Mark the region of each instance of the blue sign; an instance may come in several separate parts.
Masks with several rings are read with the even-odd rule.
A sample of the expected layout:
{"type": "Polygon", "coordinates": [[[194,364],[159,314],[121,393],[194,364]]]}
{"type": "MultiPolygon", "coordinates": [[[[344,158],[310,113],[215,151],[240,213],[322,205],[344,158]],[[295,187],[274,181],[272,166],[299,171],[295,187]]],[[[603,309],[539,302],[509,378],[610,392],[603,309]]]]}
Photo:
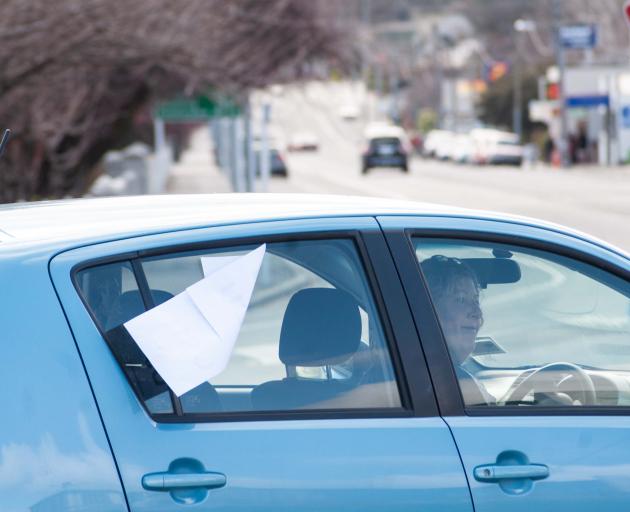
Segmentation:
{"type": "Polygon", "coordinates": [[[621,116],[622,124],[623,128],[630,128],[630,106],[623,106],[621,110],[621,116]]]}
{"type": "Polygon", "coordinates": [[[590,49],[596,46],[597,38],[596,26],[593,24],[577,24],[575,25],[571,25],[561,26],[559,29],[559,36],[560,44],[563,48],[576,49],[590,49]]]}
{"type": "Polygon", "coordinates": [[[590,108],[600,106],[609,106],[609,97],[606,95],[589,95],[587,96],[579,96],[567,97],[565,101],[566,107],[575,107],[590,108]]]}

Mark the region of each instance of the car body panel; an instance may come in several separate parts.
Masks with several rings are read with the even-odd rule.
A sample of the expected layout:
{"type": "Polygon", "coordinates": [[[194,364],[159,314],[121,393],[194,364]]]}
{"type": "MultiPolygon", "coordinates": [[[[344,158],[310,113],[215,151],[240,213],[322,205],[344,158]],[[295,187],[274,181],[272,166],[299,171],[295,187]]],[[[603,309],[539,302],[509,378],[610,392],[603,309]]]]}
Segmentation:
{"type": "MultiPolygon", "coordinates": [[[[12,512],[100,511],[131,512],[183,510],[168,494],[143,489],[142,475],[164,471],[176,460],[199,461],[206,470],[226,474],[228,484],[193,507],[197,510],[473,510],[480,512],[500,510],[620,508],[629,501],[630,485],[626,483],[630,440],[629,416],[540,414],[506,415],[466,414],[442,335],[407,238],[408,234],[505,241],[558,252],[587,261],[627,278],[630,260],[625,251],[561,226],[516,216],[399,201],[364,198],[260,195],[256,194],[130,198],[51,202],[0,207],[0,260],[5,298],[2,314],[5,344],[0,375],[8,382],[0,392],[10,412],[0,429],[0,509],[12,512]],[[424,375],[428,364],[433,386],[424,381],[425,392],[435,396],[444,420],[431,408],[425,418],[415,409],[396,415],[286,418],[198,423],[157,423],[140,404],[71,282],[73,268],[88,261],[159,248],[298,234],[356,233],[377,237],[384,247],[366,245],[370,264],[375,265],[378,285],[384,287],[379,266],[392,265],[388,280],[401,300],[384,299],[385,311],[391,322],[408,323],[410,334],[395,324],[392,338],[424,375]],[[547,466],[550,475],[526,488],[517,482],[508,487],[475,479],[476,468],[493,464],[505,453],[547,466]]],[[[402,364],[410,383],[409,361],[402,364]]],[[[412,399],[419,393],[409,386],[412,399]]]]}
{"type": "Polygon", "coordinates": [[[500,238],[553,244],[583,253],[609,262],[614,265],[630,269],[630,256],[621,249],[583,233],[551,223],[537,221],[525,217],[511,216],[506,215],[501,219],[492,215],[473,215],[457,214],[449,216],[378,215],[377,219],[384,230],[420,230],[426,233],[434,233],[439,236],[450,234],[463,239],[468,232],[474,239],[474,234],[493,235],[500,238]]]}
{"type": "MultiPolygon", "coordinates": [[[[592,510],[601,505],[604,495],[606,508],[615,509],[628,502],[630,491],[626,476],[630,452],[630,418],[623,416],[598,415],[591,410],[549,413],[542,409],[530,408],[521,415],[506,413],[497,408],[464,411],[455,377],[437,319],[416,314],[422,303],[419,277],[415,256],[398,251],[396,259],[414,314],[436,390],[440,409],[451,429],[463,460],[476,512],[492,512],[506,510],[522,511],[566,508],[570,502],[571,510],[580,511],[592,510]],[[549,476],[541,480],[513,479],[504,483],[479,480],[474,475],[481,468],[505,464],[506,459],[518,467],[527,464],[541,465],[548,468],[549,476]],[[408,264],[410,259],[416,264],[415,277],[408,264]]],[[[409,248],[405,231],[413,232],[416,237],[462,238],[466,240],[509,240],[512,245],[543,246],[547,250],[594,262],[599,266],[627,276],[630,271],[630,260],[622,254],[589,241],[587,237],[537,226],[475,219],[425,219],[405,217],[378,217],[391,243],[409,248]]]]}
{"type": "Polygon", "coordinates": [[[182,505],[175,502],[168,493],[147,491],[141,485],[143,475],[167,470],[174,461],[186,458],[200,462],[206,470],[226,474],[228,484],[212,491],[198,506],[203,510],[323,510],[441,510],[472,511],[468,487],[450,431],[441,418],[392,417],[307,419],[160,424],[152,420],[138,401],[80,299],[71,281],[71,273],[75,265],[88,260],[153,248],[257,236],[261,237],[282,234],[335,232],[361,229],[379,233],[378,223],[372,218],[340,218],[285,221],[182,231],[123,240],[80,248],[59,254],[51,263],[51,273],[84,358],[118,463],[132,512],[181,510],[182,505]]]}
{"type": "Polygon", "coordinates": [[[507,510],[528,512],[532,510],[569,509],[575,512],[586,512],[598,509],[613,510],[623,509],[630,499],[630,484],[628,477],[630,454],[630,418],[625,416],[529,416],[511,416],[507,417],[451,417],[446,419],[451,428],[464,462],[477,512],[497,512],[507,510]],[[476,481],[472,475],[475,467],[496,463],[497,457],[507,452],[515,452],[525,455],[531,464],[543,464],[549,468],[549,477],[535,482],[529,490],[525,479],[516,482],[512,489],[504,489],[497,483],[476,481]]]}
{"type": "Polygon", "coordinates": [[[114,460],[84,368],[49,276],[47,256],[36,252],[22,252],[16,256],[9,251],[0,251],[0,266],[2,278],[3,305],[0,315],[2,327],[2,357],[0,361],[0,398],[4,411],[0,433],[0,510],[8,512],[44,512],[62,510],[87,510],[88,505],[105,512],[124,512],[127,507],[114,460]]]}
{"type": "Polygon", "coordinates": [[[20,253],[41,247],[48,254],[67,248],[123,238],[177,230],[266,221],[295,219],[368,216],[412,216],[417,218],[460,219],[494,220],[503,223],[497,226],[512,229],[511,225],[536,226],[542,229],[570,234],[627,256],[622,250],[578,232],[552,223],[520,216],[427,203],[397,200],[335,195],[287,194],[201,194],[197,195],[171,195],[48,201],[0,206],[0,229],[7,234],[0,248],[1,252],[13,250],[20,253]]]}

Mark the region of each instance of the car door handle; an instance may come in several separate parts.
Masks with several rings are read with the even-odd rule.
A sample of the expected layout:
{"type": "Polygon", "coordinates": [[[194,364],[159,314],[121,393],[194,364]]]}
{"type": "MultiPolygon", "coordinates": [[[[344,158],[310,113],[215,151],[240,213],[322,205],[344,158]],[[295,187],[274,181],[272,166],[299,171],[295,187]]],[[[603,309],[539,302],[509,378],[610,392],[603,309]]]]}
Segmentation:
{"type": "Polygon", "coordinates": [[[191,473],[185,473],[177,474],[166,472],[146,474],[142,479],[142,487],[147,490],[165,491],[181,489],[202,488],[208,489],[217,488],[225,486],[227,480],[224,474],[213,472],[191,473]]]}
{"type": "Polygon", "coordinates": [[[528,464],[526,465],[485,465],[476,467],[473,472],[475,479],[482,482],[496,482],[509,479],[528,479],[535,480],[547,478],[549,475],[549,470],[547,466],[540,464],[528,464]]]}

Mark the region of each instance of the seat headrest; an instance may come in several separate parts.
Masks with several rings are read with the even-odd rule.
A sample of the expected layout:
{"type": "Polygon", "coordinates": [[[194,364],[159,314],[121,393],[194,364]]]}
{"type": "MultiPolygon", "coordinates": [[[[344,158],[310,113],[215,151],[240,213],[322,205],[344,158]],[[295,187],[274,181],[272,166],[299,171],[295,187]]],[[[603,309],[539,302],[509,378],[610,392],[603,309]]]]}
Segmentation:
{"type": "Polygon", "coordinates": [[[345,291],[329,288],[308,288],[296,292],[290,300],[284,315],[280,336],[279,351],[280,360],[286,365],[295,366],[322,366],[343,363],[357,351],[361,335],[361,321],[358,304],[352,296],[345,291]]]}
{"type": "MultiPolygon", "coordinates": [[[[141,294],[138,290],[131,290],[122,293],[113,303],[105,325],[105,329],[109,330],[143,313],[145,309],[141,294]]],[[[173,297],[171,293],[160,290],[151,290],[152,297],[156,305],[158,305],[173,297]]]]}

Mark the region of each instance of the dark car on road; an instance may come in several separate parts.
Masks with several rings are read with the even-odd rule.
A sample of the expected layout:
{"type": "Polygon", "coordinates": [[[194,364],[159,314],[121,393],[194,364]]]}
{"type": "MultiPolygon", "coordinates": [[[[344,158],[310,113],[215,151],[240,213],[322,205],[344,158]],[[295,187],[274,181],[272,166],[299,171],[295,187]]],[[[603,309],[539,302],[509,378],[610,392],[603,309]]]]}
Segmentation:
{"type": "MultiPolygon", "coordinates": [[[[279,150],[272,148],[269,150],[270,156],[270,172],[271,176],[288,177],[288,169],[284,160],[279,150]]],[[[258,150],[256,154],[257,169],[256,170],[257,176],[260,176],[262,171],[261,168],[261,152],[258,150]]]]}
{"type": "Polygon", "coordinates": [[[386,130],[382,129],[367,136],[367,147],[362,158],[362,174],[366,174],[372,167],[397,167],[402,169],[403,171],[408,172],[408,152],[405,147],[402,129],[388,126],[386,130]]]}

